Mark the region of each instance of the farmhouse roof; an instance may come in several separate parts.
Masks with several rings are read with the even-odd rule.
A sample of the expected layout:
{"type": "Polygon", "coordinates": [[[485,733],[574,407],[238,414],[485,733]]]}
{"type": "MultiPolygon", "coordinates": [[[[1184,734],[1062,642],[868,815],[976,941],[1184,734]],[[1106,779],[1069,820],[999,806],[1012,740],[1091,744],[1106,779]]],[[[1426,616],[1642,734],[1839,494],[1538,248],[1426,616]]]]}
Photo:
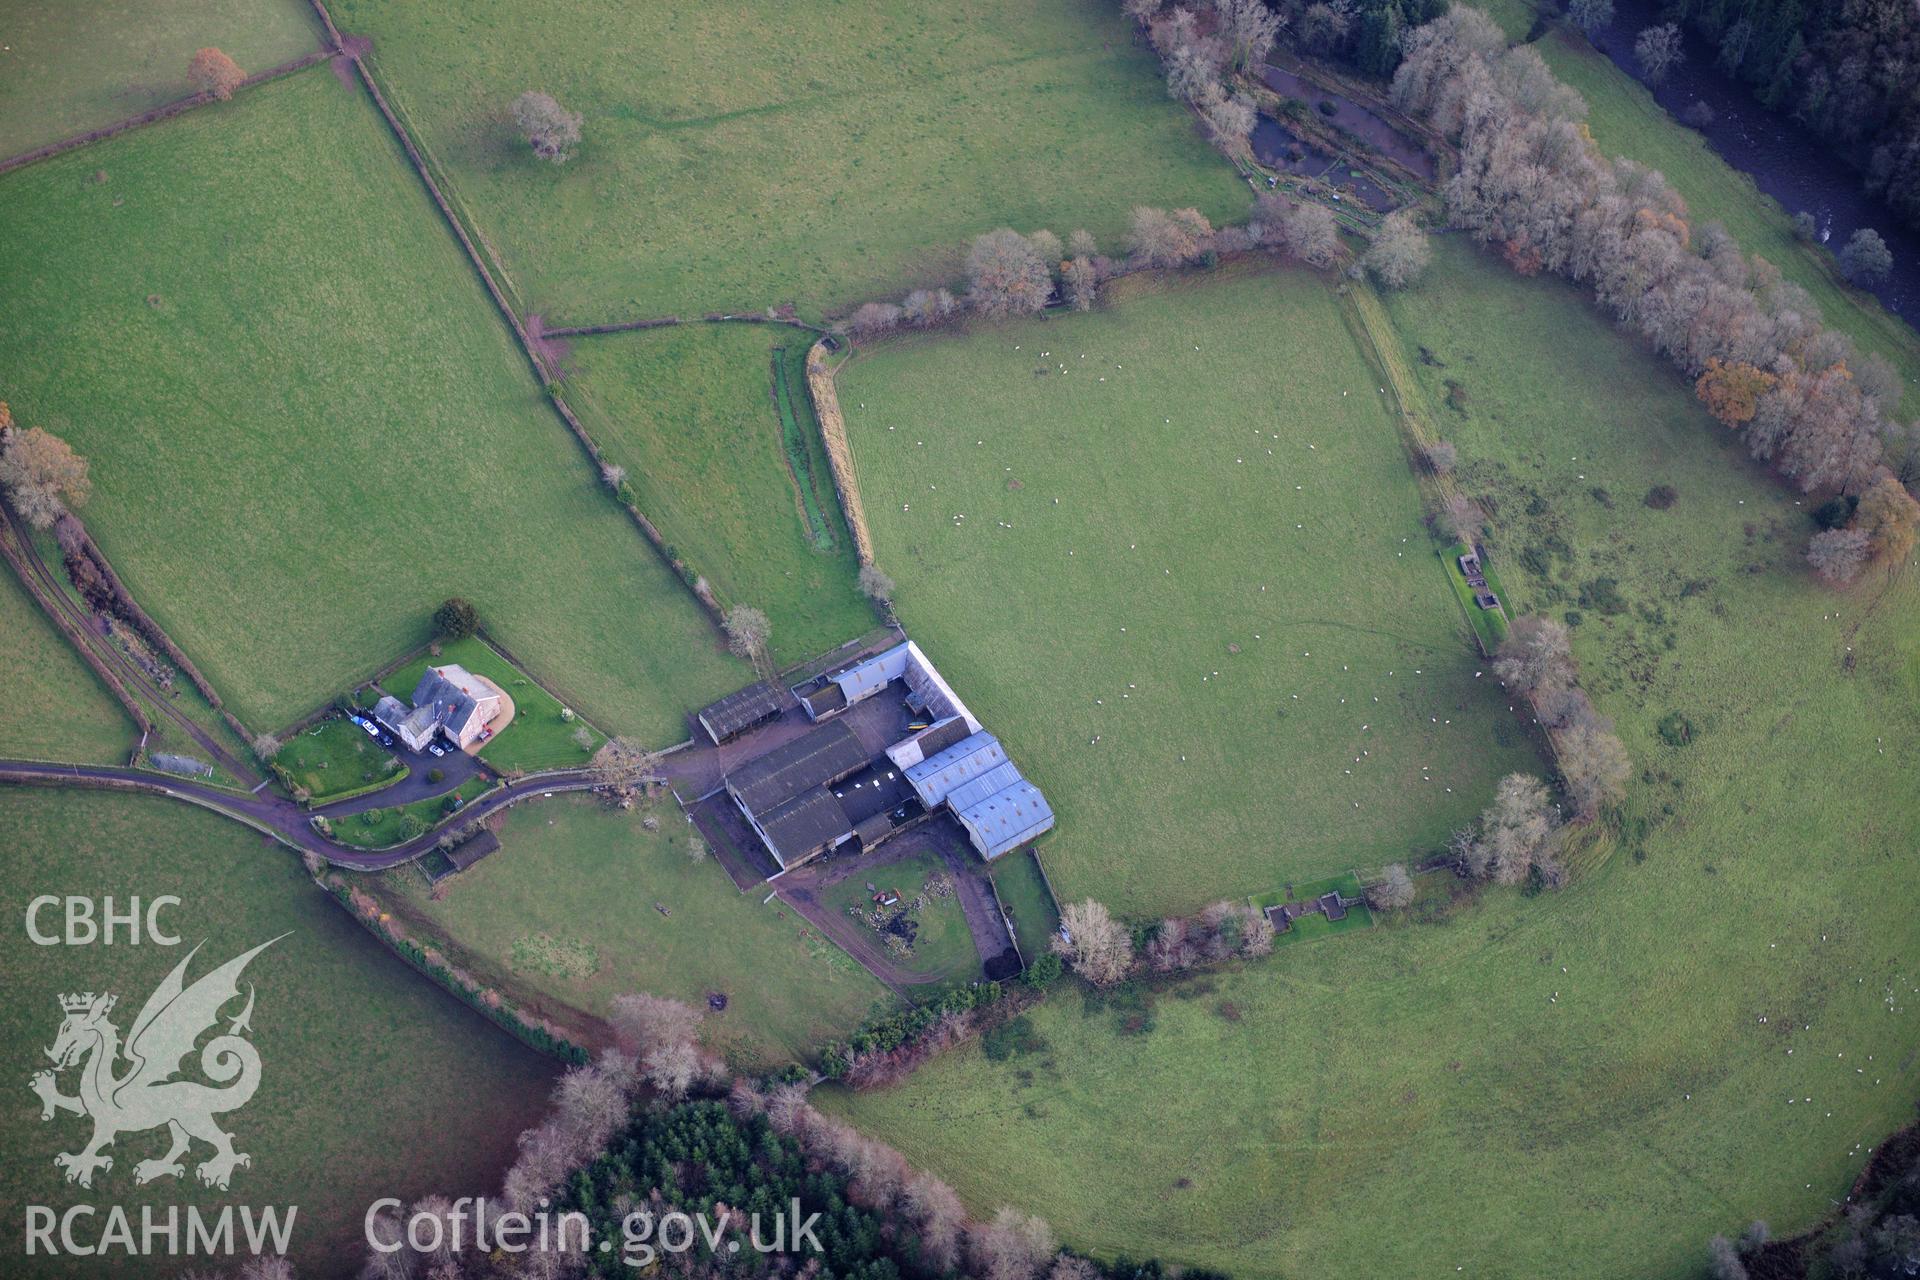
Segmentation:
{"type": "Polygon", "coordinates": [[[824,786],[816,786],[766,813],[755,816],[782,866],[790,865],[824,846],[851,834],[853,828],[840,801],[824,786]]]}
{"type": "Polygon", "coordinates": [[[416,713],[428,710],[427,723],[436,723],[457,737],[466,727],[478,708],[478,697],[492,697],[474,676],[456,663],[438,667],[428,667],[414,691],[411,699],[416,713]]]}
{"type": "Polygon", "coordinates": [[[732,693],[702,709],[696,717],[717,744],[779,714],[782,708],[782,697],[772,684],[763,681],[732,693]]]}
{"type": "Polygon", "coordinates": [[[745,808],[764,824],[767,815],[806,793],[847,776],[868,763],[867,751],[843,721],[835,721],[816,727],[803,736],[781,745],[731,773],[725,784],[745,808]]]}
{"type": "Polygon", "coordinates": [[[909,768],[905,775],[929,810],[942,802],[954,788],[1007,762],[1006,754],[997,738],[985,731],[979,731],[909,768]]]}
{"type": "Polygon", "coordinates": [[[394,728],[407,716],[407,708],[394,696],[389,694],[379,697],[373,709],[373,716],[390,729],[394,728]]]}
{"type": "Polygon", "coordinates": [[[975,836],[986,859],[996,858],[1047,831],[1055,824],[1053,812],[1039,789],[1026,779],[1021,780],[957,814],[960,820],[975,836]]]}

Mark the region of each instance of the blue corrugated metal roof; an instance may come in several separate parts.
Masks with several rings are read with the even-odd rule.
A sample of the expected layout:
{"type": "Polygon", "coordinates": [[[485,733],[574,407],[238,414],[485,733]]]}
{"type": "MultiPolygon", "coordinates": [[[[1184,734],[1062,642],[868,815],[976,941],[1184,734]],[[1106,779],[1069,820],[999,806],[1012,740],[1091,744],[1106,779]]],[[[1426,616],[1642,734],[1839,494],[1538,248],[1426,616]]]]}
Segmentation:
{"type": "Polygon", "coordinates": [[[1018,767],[1010,760],[952,788],[946,797],[946,801],[957,812],[972,806],[1023,779],[1018,767]]]}
{"type": "Polygon", "coordinates": [[[909,654],[907,644],[903,643],[830,678],[842,689],[849,705],[878,691],[891,681],[902,677],[906,668],[909,654]]]}
{"type": "Polygon", "coordinates": [[[995,858],[1019,846],[1052,828],[1055,817],[1043,794],[1029,780],[1021,780],[960,812],[958,816],[974,835],[987,859],[995,858]]]}
{"type": "Polygon", "coordinates": [[[942,803],[954,788],[1005,763],[1007,759],[1003,748],[991,733],[982,730],[908,769],[905,774],[925,805],[930,808],[942,803]]]}

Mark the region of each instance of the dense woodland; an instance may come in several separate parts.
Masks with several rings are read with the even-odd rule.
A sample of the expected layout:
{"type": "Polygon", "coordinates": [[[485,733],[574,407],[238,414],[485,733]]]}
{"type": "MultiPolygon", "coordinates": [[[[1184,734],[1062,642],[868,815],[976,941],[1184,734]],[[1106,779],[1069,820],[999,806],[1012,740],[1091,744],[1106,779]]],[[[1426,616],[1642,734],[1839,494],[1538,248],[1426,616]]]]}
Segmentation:
{"type": "Polygon", "coordinates": [[[1905,0],[1676,0],[1667,11],[1714,46],[1718,67],[1748,83],[1766,107],[1793,116],[1858,159],[1866,167],[1869,189],[1882,196],[1906,222],[1920,226],[1920,8],[1905,0]]]}

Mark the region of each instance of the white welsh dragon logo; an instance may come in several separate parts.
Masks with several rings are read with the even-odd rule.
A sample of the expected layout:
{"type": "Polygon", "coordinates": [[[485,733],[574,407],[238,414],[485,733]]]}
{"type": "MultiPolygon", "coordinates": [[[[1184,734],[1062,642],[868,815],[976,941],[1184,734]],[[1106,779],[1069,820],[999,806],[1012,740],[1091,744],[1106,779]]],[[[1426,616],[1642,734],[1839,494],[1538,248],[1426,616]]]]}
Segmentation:
{"type": "Polygon", "coordinates": [[[232,1139],[212,1118],[239,1109],[254,1095],[262,1075],[259,1054],[241,1033],[249,1031],[255,993],[249,983],[245,1007],[199,1051],[200,1070],[221,1088],[175,1077],[204,1032],[218,1024],[222,1007],[239,995],[238,979],[247,964],[278,937],[243,953],[186,987],[182,978],[199,945],[158,985],[132,1024],[123,1049],[118,1029],[107,1019],[118,997],[90,992],[59,997],[65,1017],[55,1041],[46,1052],[55,1065],[32,1076],[30,1086],[43,1102],[42,1120],[50,1120],[61,1110],[90,1117],[94,1126],[92,1137],[79,1152],[58,1154],[54,1161],[69,1181],[90,1188],[95,1170],[111,1171],[113,1160],[101,1152],[121,1134],[166,1126],[171,1146],[160,1158],[138,1161],[134,1170],[136,1184],[185,1173],[180,1159],[196,1138],[213,1146],[214,1155],[195,1169],[199,1182],[225,1190],[236,1167],[250,1164],[250,1156],[234,1150],[232,1139]],[[60,1094],[55,1074],[82,1063],[77,1097],[60,1094]]]}

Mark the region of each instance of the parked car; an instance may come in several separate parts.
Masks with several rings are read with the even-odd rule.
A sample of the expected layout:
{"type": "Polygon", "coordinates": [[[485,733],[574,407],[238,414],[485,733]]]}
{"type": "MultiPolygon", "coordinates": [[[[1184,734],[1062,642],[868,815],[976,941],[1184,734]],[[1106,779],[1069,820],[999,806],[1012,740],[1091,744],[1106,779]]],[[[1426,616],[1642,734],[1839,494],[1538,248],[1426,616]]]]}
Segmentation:
{"type": "Polygon", "coordinates": [[[447,754],[447,748],[437,739],[429,742],[426,747],[427,752],[436,758],[443,757],[447,754]]]}
{"type": "Polygon", "coordinates": [[[396,747],[396,739],[395,735],[381,727],[377,734],[378,741],[382,747],[390,750],[396,747]]]}
{"type": "Polygon", "coordinates": [[[383,745],[390,745],[390,735],[383,735],[384,731],[374,722],[367,718],[356,714],[352,718],[354,723],[360,726],[369,736],[381,741],[383,745]]]}

